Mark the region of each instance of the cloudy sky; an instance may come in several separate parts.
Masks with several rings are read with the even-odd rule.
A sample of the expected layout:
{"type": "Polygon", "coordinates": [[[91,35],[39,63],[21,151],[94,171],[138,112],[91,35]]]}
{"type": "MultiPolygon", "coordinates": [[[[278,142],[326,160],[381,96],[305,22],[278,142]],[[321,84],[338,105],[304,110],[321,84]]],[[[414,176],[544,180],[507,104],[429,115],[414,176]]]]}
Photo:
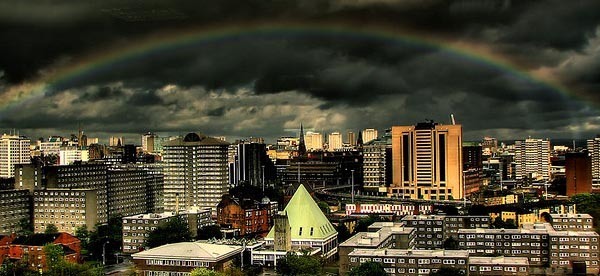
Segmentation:
{"type": "Polygon", "coordinates": [[[138,143],[140,133],[152,131],[166,135],[196,131],[230,138],[259,136],[271,141],[280,136],[293,134],[300,124],[320,132],[346,131],[372,127],[382,131],[390,126],[411,124],[428,119],[448,123],[450,113],[462,124],[466,140],[477,140],[486,134],[509,140],[530,136],[546,138],[590,138],[600,132],[600,1],[452,0],[334,0],[287,1],[121,0],[94,1],[0,0],[0,130],[6,132],[14,128],[33,138],[75,133],[80,122],[90,137],[124,136],[138,143]],[[201,39],[172,44],[182,35],[191,34],[201,38],[203,33],[221,34],[213,39],[201,39]],[[114,62],[97,65],[104,57],[117,57],[114,62]],[[139,54],[119,59],[120,52],[139,54]],[[88,68],[79,74],[72,68],[88,68]]]}

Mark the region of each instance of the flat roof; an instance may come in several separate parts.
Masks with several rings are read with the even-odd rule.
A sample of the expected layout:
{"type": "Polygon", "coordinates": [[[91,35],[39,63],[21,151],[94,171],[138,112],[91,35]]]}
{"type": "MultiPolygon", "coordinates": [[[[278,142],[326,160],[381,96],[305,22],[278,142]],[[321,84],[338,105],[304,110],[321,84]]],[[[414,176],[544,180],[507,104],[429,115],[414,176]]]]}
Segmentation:
{"type": "Polygon", "coordinates": [[[172,217],[176,216],[176,213],[174,212],[164,212],[162,213],[150,213],[140,214],[124,217],[122,218],[125,219],[159,219],[172,217]]]}
{"type": "Polygon", "coordinates": [[[447,216],[443,215],[407,215],[401,219],[402,221],[407,220],[442,220],[447,216]]]}
{"type": "Polygon", "coordinates": [[[394,227],[384,227],[375,232],[360,232],[356,234],[338,246],[357,247],[369,247],[378,246],[395,234],[397,235],[404,234],[409,234],[415,230],[415,228],[409,227],[401,227],[398,226],[394,227]]]}
{"type": "Polygon", "coordinates": [[[590,219],[594,218],[591,215],[587,214],[550,214],[551,218],[555,219],[556,218],[583,218],[590,219]]]}
{"type": "Polygon", "coordinates": [[[447,257],[468,258],[470,253],[466,250],[445,250],[441,249],[435,250],[418,250],[396,249],[354,249],[348,256],[365,256],[398,257],[447,257]]]}
{"type": "Polygon", "coordinates": [[[242,252],[242,246],[226,245],[214,244],[199,242],[181,242],[161,246],[137,253],[136,253],[131,256],[135,259],[158,259],[181,260],[200,260],[212,262],[216,262],[231,256],[242,252]]]}
{"type": "Polygon", "coordinates": [[[500,256],[498,257],[469,257],[469,264],[474,265],[523,265],[528,266],[529,262],[527,257],[508,257],[500,256]]]}

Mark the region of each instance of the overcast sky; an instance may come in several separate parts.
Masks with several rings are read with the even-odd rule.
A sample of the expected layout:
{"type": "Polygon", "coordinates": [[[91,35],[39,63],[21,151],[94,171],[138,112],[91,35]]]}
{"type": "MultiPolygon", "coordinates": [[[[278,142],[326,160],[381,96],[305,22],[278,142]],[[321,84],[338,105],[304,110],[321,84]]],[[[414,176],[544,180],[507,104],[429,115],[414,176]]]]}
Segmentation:
{"type": "Polygon", "coordinates": [[[129,142],[139,143],[139,134],[149,131],[165,134],[184,134],[191,131],[234,138],[256,136],[272,141],[280,136],[289,135],[302,123],[307,128],[326,133],[371,128],[382,130],[393,125],[414,124],[429,118],[447,124],[452,113],[463,126],[465,140],[478,140],[486,134],[503,140],[524,138],[528,136],[544,138],[588,138],[600,133],[600,1],[516,1],[368,0],[232,1],[177,0],[173,1],[139,0],[92,1],[0,0],[0,107],[18,92],[42,85],[54,74],[119,49],[132,49],[143,43],[151,43],[182,31],[265,25],[276,27],[311,25],[312,31],[282,31],[266,34],[257,32],[165,49],[157,53],[119,62],[104,70],[97,70],[48,89],[43,95],[0,110],[0,130],[19,129],[21,133],[33,138],[75,133],[79,122],[90,137],[126,136],[129,142]],[[457,49],[473,56],[485,56],[504,66],[499,67],[445,49],[369,35],[353,35],[329,31],[327,25],[359,30],[364,34],[385,30],[457,49]],[[551,86],[562,87],[561,92],[551,86]]]}

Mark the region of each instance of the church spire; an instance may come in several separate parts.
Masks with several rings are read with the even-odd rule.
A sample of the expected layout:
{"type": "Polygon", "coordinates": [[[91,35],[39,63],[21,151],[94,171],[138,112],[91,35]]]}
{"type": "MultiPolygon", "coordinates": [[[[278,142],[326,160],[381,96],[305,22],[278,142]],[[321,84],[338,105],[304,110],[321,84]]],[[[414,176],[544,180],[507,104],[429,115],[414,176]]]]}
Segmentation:
{"type": "Polygon", "coordinates": [[[298,150],[299,154],[299,156],[304,156],[306,153],[306,148],[305,141],[304,137],[303,124],[301,123],[300,133],[298,150]]]}
{"type": "Polygon", "coordinates": [[[362,148],[363,146],[363,144],[362,131],[359,131],[357,141],[357,146],[358,148],[362,148]]]}

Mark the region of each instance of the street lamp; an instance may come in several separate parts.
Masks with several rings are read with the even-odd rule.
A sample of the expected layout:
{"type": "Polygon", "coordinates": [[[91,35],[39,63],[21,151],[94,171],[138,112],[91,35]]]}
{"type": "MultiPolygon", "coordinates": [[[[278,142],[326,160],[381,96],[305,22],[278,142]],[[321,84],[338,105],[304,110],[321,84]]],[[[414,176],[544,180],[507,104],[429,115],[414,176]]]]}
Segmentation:
{"type": "Polygon", "coordinates": [[[102,247],[103,251],[102,250],[103,265],[106,265],[106,244],[109,244],[109,241],[108,240],[104,242],[102,247]]]}
{"type": "Polygon", "coordinates": [[[351,174],[352,184],[352,192],[351,196],[352,200],[352,204],[354,204],[354,169],[351,170],[352,176],[351,174]]]}

